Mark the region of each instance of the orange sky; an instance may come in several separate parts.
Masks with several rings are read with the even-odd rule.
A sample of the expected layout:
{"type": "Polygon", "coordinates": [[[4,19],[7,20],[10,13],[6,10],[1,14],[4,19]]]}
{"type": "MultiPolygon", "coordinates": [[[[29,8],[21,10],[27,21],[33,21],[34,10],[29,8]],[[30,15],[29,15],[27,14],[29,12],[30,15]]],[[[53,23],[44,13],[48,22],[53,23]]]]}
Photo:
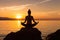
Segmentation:
{"type": "Polygon", "coordinates": [[[33,0],[26,1],[28,0],[22,1],[24,0],[8,0],[10,1],[6,0],[5,1],[3,0],[4,1],[1,0],[0,3],[1,4],[0,7],[0,17],[5,17],[16,18],[17,14],[18,14],[23,17],[21,18],[24,18],[27,14],[28,9],[31,9],[32,13],[32,14],[36,20],[37,17],[38,19],[41,18],[60,18],[60,1],[58,0],[35,0],[31,1],[33,0]],[[35,2],[35,3],[34,4],[34,2],[35,2]]]}

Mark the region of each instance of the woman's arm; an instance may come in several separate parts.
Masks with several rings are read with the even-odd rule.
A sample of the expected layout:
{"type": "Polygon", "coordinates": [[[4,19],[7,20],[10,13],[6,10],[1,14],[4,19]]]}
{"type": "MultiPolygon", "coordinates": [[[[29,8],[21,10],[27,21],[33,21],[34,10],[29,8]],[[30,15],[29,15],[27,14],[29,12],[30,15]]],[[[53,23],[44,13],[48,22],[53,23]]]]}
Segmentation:
{"type": "Polygon", "coordinates": [[[33,22],[36,23],[33,17],[32,15],[33,22]]]}
{"type": "Polygon", "coordinates": [[[25,16],[25,21],[22,23],[26,23],[26,18],[25,16]]]}
{"type": "Polygon", "coordinates": [[[33,17],[32,15],[33,21],[34,23],[38,23],[40,22],[36,22],[33,17]]]}

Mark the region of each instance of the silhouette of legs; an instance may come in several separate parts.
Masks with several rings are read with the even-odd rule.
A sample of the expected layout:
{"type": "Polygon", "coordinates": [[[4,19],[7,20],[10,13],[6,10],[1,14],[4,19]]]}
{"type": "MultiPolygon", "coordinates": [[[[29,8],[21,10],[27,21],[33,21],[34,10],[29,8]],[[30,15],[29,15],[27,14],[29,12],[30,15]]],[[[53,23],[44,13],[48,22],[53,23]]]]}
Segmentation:
{"type": "Polygon", "coordinates": [[[23,26],[28,27],[33,27],[37,25],[38,23],[31,24],[27,24],[21,23],[23,26]]]}

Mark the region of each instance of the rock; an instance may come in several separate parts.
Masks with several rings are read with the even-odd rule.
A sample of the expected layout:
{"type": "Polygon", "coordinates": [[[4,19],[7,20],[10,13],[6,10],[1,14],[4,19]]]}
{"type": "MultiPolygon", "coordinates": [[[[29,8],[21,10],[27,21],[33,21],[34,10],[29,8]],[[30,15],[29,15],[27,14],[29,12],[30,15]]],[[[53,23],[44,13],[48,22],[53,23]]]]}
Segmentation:
{"type": "Polygon", "coordinates": [[[4,40],[42,40],[41,33],[38,29],[34,28],[22,28],[22,29],[15,33],[12,32],[5,37],[4,40]]]}

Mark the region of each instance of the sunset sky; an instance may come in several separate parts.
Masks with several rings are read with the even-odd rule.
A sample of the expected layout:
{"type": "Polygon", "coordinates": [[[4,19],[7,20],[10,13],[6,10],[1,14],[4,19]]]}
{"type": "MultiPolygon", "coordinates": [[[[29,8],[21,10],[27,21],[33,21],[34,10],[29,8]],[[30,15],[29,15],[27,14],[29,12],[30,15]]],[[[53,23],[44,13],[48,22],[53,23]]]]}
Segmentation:
{"type": "Polygon", "coordinates": [[[32,13],[32,14],[34,17],[39,19],[40,18],[49,18],[47,19],[52,18],[58,18],[59,20],[60,16],[60,0],[0,0],[0,17],[4,17],[15,18],[19,15],[22,16],[23,19],[27,14],[28,9],[31,9],[32,13]]]}

